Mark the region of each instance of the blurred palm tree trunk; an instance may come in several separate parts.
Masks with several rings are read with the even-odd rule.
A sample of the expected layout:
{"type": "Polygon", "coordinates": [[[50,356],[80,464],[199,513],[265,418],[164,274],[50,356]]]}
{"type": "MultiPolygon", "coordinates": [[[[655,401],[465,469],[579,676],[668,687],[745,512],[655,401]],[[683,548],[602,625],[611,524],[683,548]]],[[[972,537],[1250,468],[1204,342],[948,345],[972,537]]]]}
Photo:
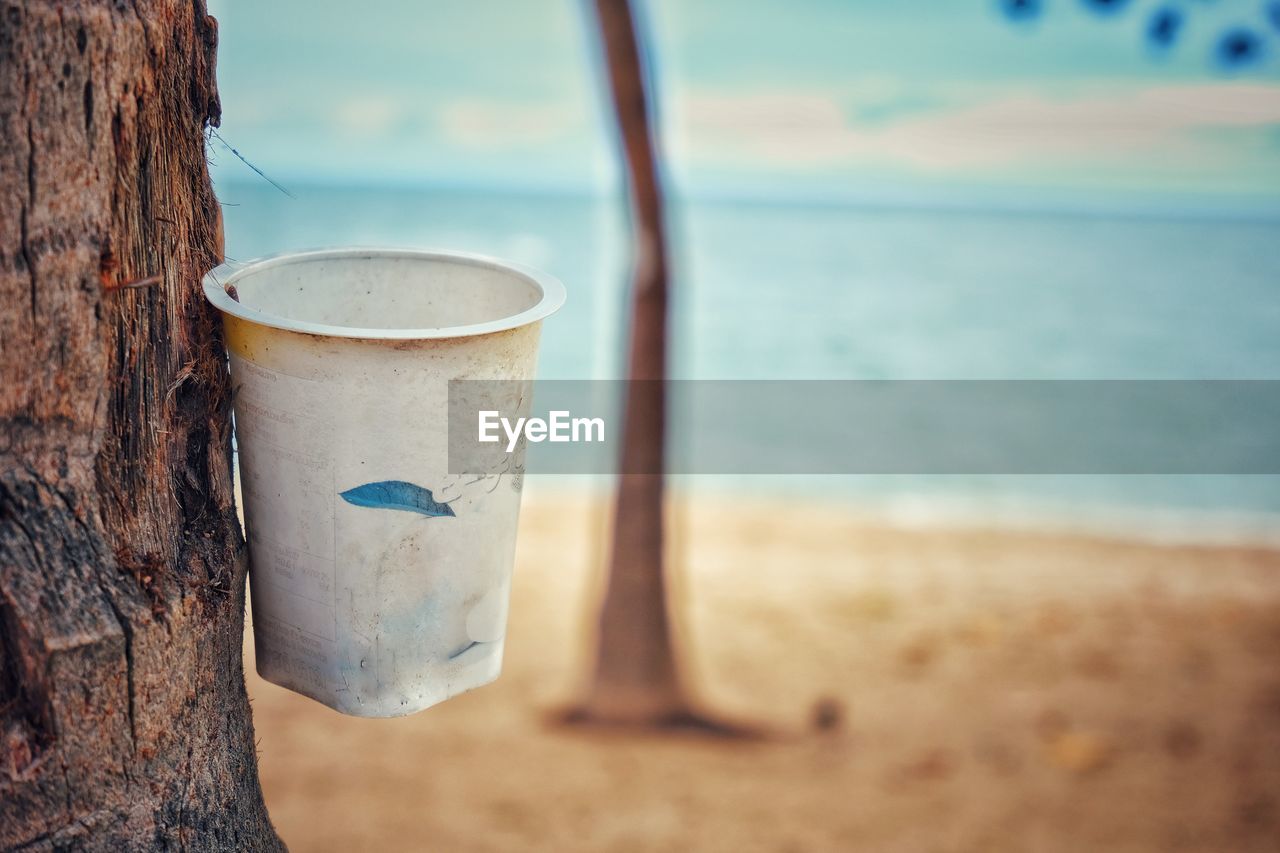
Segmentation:
{"type": "Polygon", "coordinates": [[[666,585],[663,518],[669,259],[655,129],[647,90],[640,39],[628,0],[595,0],[597,19],[605,55],[616,121],[626,165],[633,236],[632,300],[628,369],[619,488],[616,501],[607,586],[600,613],[598,654],[588,695],[577,716],[595,722],[662,725],[689,716],[677,662],[666,585]]]}

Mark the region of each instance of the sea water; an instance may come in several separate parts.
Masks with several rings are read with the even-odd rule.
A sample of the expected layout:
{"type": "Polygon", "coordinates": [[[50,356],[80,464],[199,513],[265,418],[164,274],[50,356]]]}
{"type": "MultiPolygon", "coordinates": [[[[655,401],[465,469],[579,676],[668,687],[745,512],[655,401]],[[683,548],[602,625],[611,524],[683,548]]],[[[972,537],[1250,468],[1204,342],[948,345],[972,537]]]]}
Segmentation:
{"type": "MultiPolygon", "coordinates": [[[[674,374],[684,379],[1280,379],[1280,222],[1249,218],[1040,212],[697,200],[672,205],[676,268],[673,308],[674,374]]],[[[329,245],[408,245],[479,252],[544,269],[566,283],[569,301],[544,327],[541,378],[610,378],[622,375],[627,265],[626,221],[616,199],[545,195],[508,195],[459,190],[291,187],[295,200],[266,185],[221,185],[229,257],[247,258],[288,249],[329,245]]],[[[1280,476],[778,476],[749,478],[683,477],[680,487],[840,497],[915,518],[954,513],[1008,521],[1026,517],[1093,522],[1141,517],[1181,532],[1245,526],[1254,531],[1280,530],[1280,476]]]]}

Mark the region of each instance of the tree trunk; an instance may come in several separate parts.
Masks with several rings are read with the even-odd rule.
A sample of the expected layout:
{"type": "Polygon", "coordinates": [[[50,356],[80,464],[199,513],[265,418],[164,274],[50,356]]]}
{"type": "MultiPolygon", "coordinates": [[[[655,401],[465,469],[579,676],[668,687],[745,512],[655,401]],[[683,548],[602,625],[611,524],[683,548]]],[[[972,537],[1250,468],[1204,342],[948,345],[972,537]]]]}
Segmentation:
{"type": "Polygon", "coordinates": [[[279,849],[262,801],[241,660],[245,555],[232,504],[228,383],[218,321],[200,293],[199,278],[219,258],[219,211],[205,167],[204,129],[219,120],[214,69],[217,28],[201,0],[136,0],[129,2],[0,2],[0,420],[0,817],[0,846],[30,849],[279,849]]]}
{"type": "Polygon", "coordinates": [[[663,470],[665,450],[668,288],[668,247],[655,136],[646,93],[642,48],[628,0],[597,0],[596,7],[619,134],[627,169],[633,240],[632,302],[627,395],[625,401],[621,469],[615,511],[607,587],[600,612],[598,652],[593,679],[585,702],[574,716],[595,722],[656,725],[681,721],[689,714],[675,653],[664,569],[663,470]]]}

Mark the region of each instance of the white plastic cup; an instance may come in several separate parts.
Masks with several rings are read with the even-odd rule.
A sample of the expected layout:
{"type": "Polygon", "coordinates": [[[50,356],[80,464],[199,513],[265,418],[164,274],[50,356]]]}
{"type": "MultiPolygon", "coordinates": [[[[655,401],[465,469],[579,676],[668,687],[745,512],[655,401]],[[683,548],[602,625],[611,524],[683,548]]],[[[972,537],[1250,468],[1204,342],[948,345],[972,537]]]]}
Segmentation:
{"type": "MultiPolygon", "coordinates": [[[[204,278],[205,295],[222,313],[230,358],[239,464],[247,530],[257,668],[263,678],[354,716],[378,717],[410,714],[498,678],[501,667],[522,477],[518,459],[484,477],[448,474],[448,381],[458,379],[533,379],[541,322],[564,303],[564,287],[548,276],[472,255],[408,250],[340,249],[293,253],[218,267],[204,278]]],[[[529,399],[492,401],[492,408],[527,413],[529,399]]]]}

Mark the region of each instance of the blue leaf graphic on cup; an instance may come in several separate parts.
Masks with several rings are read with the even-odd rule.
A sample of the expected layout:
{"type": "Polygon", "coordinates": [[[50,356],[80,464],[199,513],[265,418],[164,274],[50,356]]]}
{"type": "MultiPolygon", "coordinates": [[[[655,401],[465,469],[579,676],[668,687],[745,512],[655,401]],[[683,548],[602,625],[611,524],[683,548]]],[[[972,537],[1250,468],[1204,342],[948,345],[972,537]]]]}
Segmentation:
{"type": "Polygon", "coordinates": [[[406,481],[389,480],[368,483],[339,493],[346,502],[356,506],[413,512],[430,517],[455,517],[454,511],[448,504],[435,500],[431,490],[406,481]]]}

